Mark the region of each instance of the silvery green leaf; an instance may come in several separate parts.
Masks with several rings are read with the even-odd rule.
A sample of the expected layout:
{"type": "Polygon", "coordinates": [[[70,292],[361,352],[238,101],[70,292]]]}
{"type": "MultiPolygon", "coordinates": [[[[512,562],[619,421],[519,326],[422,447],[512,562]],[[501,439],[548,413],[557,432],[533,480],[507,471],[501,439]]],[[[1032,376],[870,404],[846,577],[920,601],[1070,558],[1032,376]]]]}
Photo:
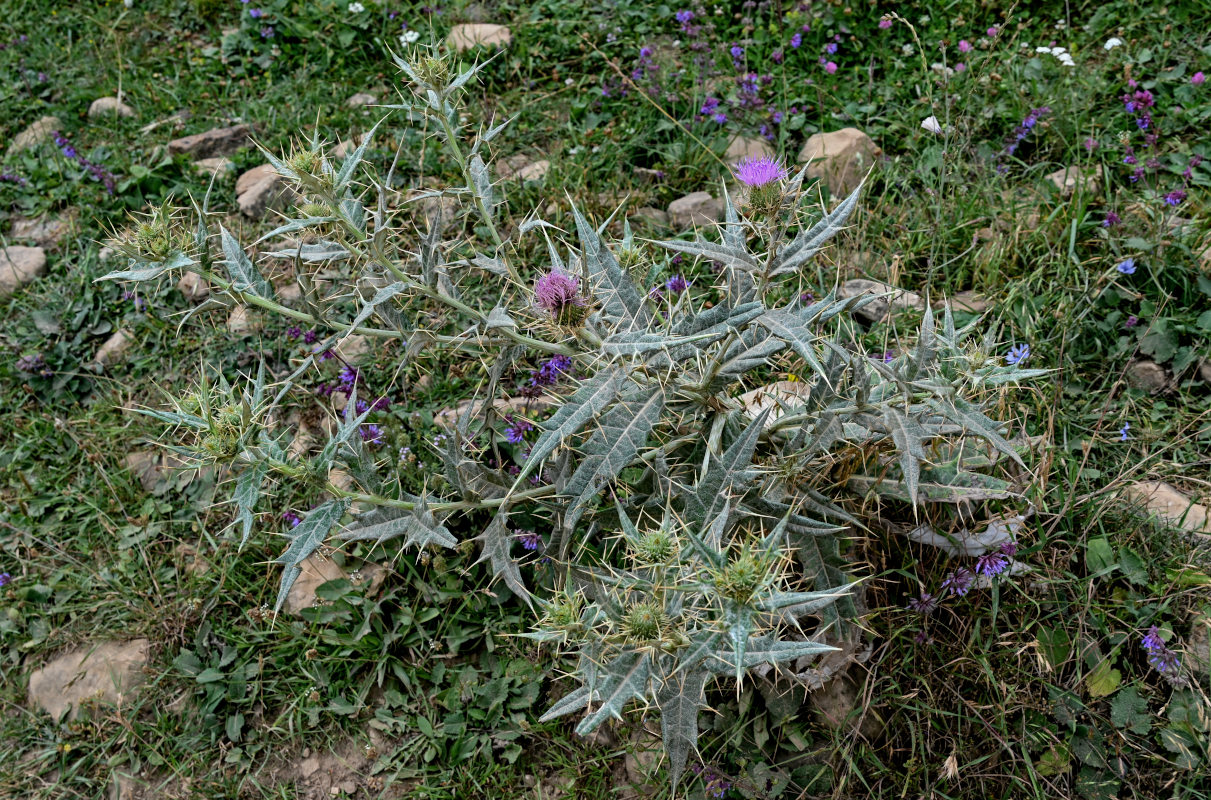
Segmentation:
{"type": "Polygon", "coordinates": [[[472,185],[468,187],[481,201],[490,216],[493,215],[495,203],[490,174],[487,166],[481,157],[477,154],[470,159],[469,169],[472,185]]]}
{"type": "Polygon", "coordinates": [[[1000,433],[997,429],[1000,425],[992,421],[977,407],[960,397],[954,397],[948,402],[936,397],[926,399],[926,403],[943,417],[961,426],[964,430],[969,431],[986,440],[1001,453],[1011,458],[1024,469],[1025,465],[1016,449],[1000,433]]]}
{"type": "Polygon", "coordinates": [[[518,564],[511,554],[512,545],[515,538],[508,529],[508,513],[500,510],[494,517],[492,521],[487,527],[475,540],[481,543],[481,554],[475,563],[489,562],[495,577],[500,578],[511,591],[527,603],[531,603],[531,597],[523,582],[518,564]]]}
{"type": "Polygon", "coordinates": [[[602,491],[605,484],[616,477],[631,461],[646,442],[649,434],[658,421],[664,406],[664,389],[658,388],[645,396],[632,396],[625,398],[602,416],[598,429],[584,446],[585,456],[563,493],[574,497],[566,506],[564,529],[572,531],[582,515],[587,504],[602,491]]]}
{"type": "Polygon", "coordinates": [[[365,152],[382,120],[380,120],[367,132],[361,137],[361,142],[357,148],[346,156],[335,179],[334,191],[338,193],[342,192],[351,180],[356,169],[363,159],[365,152]]]}
{"type": "Polygon", "coordinates": [[[662,739],[669,761],[669,773],[674,793],[691,752],[697,751],[699,712],[706,707],[704,691],[708,673],[700,669],[666,678],[657,690],[657,704],[660,710],[662,739]]]}
{"type": "Polygon", "coordinates": [[[801,265],[818,252],[831,238],[844,229],[844,224],[857,206],[859,196],[864,185],[864,181],[831,212],[825,214],[823,218],[809,229],[800,233],[775,257],[771,274],[776,275],[794,271],[801,265]]]}
{"type": "Polygon", "coordinates": [[[609,249],[603,245],[598,234],[573,203],[572,209],[585,260],[594,294],[601,303],[604,316],[617,326],[617,333],[647,329],[650,315],[643,299],[628,275],[624,272],[609,249]]]}
{"type": "Polygon", "coordinates": [[[998,386],[1011,383],[1018,383],[1030,380],[1050,374],[1052,370],[1042,369],[1023,369],[1015,367],[1008,367],[994,366],[992,367],[985,367],[976,373],[981,383],[987,386],[998,386]]]}
{"type": "Polygon", "coordinates": [[[744,227],[725,184],[723,188],[723,194],[725,201],[725,223],[723,229],[723,243],[734,251],[746,252],[744,227]]]}
{"type": "Polygon", "coordinates": [[[242,526],[240,549],[246,544],[252,530],[255,508],[259,499],[263,482],[268,470],[268,463],[264,461],[257,461],[244,469],[237,478],[234,494],[234,499],[237,507],[236,522],[242,526]]]}
{"type": "Polygon", "coordinates": [[[623,654],[603,668],[595,693],[600,704],[596,710],[589,714],[577,725],[576,732],[582,736],[589,734],[610,717],[622,720],[622,711],[632,699],[643,701],[647,694],[651,673],[651,653],[647,649],[623,654]]]}
{"type": "Polygon", "coordinates": [[[912,380],[927,370],[933,363],[937,354],[936,347],[935,324],[932,309],[927,305],[924,313],[920,332],[908,372],[908,378],[912,380]]]}
{"type": "Polygon", "coordinates": [[[583,382],[574,394],[542,425],[543,431],[531,450],[524,472],[536,465],[548,456],[562,440],[578,432],[590,420],[606,408],[617,396],[624,379],[624,373],[619,369],[603,370],[583,382]]]}
{"type": "Polygon", "coordinates": [[[304,243],[295,248],[270,252],[266,254],[271,257],[289,259],[298,259],[306,263],[343,260],[350,257],[349,251],[342,246],[332,242],[323,241],[315,243],[304,243]]]}
{"type": "MultiPolygon", "coordinates": [[[[448,84],[443,93],[448,97],[463,86],[482,69],[496,57],[494,55],[484,61],[476,63],[462,72],[452,81],[448,84]]],[[[509,123],[504,123],[502,128],[509,123]]]]}
{"type": "Polygon", "coordinates": [[[414,510],[405,512],[400,516],[380,523],[342,532],[339,538],[346,541],[358,541],[373,540],[380,543],[404,536],[404,548],[415,546],[419,552],[431,544],[454,549],[458,544],[457,540],[444,525],[438,522],[432,513],[424,504],[422,499],[414,510]]]}
{"type": "Polygon", "coordinates": [[[793,609],[796,616],[810,614],[836,602],[838,598],[850,593],[853,584],[827,590],[810,592],[773,592],[760,598],[756,604],[759,609],[770,612],[788,610],[793,609]]]}
{"type": "Polygon", "coordinates": [[[637,355],[654,351],[663,350],[686,344],[699,338],[695,337],[672,339],[662,334],[644,331],[635,331],[611,335],[604,340],[601,347],[604,354],[611,358],[637,355]]]}
{"type": "Polygon", "coordinates": [[[737,669],[747,669],[763,664],[776,664],[804,657],[836,651],[840,648],[809,641],[784,641],[764,636],[754,636],[746,644],[744,658],[740,664],[734,664],[716,656],[711,666],[716,672],[727,674],[737,669]]]}
{"type": "Polygon", "coordinates": [[[745,484],[752,478],[751,462],[761,432],[770,413],[769,407],[760,413],[722,455],[710,461],[693,492],[686,497],[686,509],[689,516],[702,522],[714,521],[729,500],[729,493],[733,487],[745,484]]]}
{"type": "Polygon", "coordinates": [[[210,427],[209,423],[204,419],[195,415],[182,412],[169,412],[150,409],[131,409],[136,413],[141,414],[171,425],[183,425],[198,430],[205,430],[210,427]]]}
{"type": "Polygon", "coordinates": [[[587,706],[593,694],[589,687],[581,686],[563,697],[558,701],[540,717],[539,722],[547,722],[580,710],[587,706]]]}
{"type": "Polygon", "coordinates": [[[887,405],[883,410],[883,420],[899,453],[899,460],[909,501],[915,506],[918,502],[918,485],[920,474],[920,463],[926,459],[923,445],[924,431],[916,420],[911,419],[899,408],[887,405]]]}
{"type": "Polygon", "coordinates": [[[746,657],[750,639],[754,632],[755,624],[755,611],[749,606],[732,601],[727,601],[724,610],[723,620],[726,636],[732,645],[731,662],[735,667],[734,676],[738,683],[742,680],[744,669],[749,665],[746,661],[746,657]]]}
{"type": "Polygon", "coordinates": [[[501,328],[516,328],[518,323],[510,316],[504,307],[498,305],[489,313],[485,324],[485,330],[488,331],[501,328]]]}
{"type": "Polygon", "coordinates": [[[497,258],[491,258],[481,254],[470,260],[472,266],[478,267],[486,272],[490,272],[494,275],[509,275],[509,270],[505,268],[504,262],[497,258]]]}
{"type": "Polygon", "coordinates": [[[482,145],[490,142],[509,125],[517,118],[517,114],[515,116],[491,128],[479,136],[473,147],[473,153],[477,152],[482,145]]]}
{"type": "Polygon", "coordinates": [[[283,160],[279,158],[271,152],[258,144],[257,146],[261,153],[272,166],[279,175],[295,182],[299,181],[299,173],[292,168],[283,160]]]}
{"type": "Polygon", "coordinates": [[[270,231],[258,239],[254,244],[258,244],[262,242],[280,235],[332,222],[338,222],[340,218],[333,216],[321,216],[319,217],[309,217],[292,220],[270,231]]]}
{"type": "Polygon", "coordinates": [[[735,343],[730,347],[717,374],[721,378],[738,378],[752,370],[766,365],[770,357],[784,348],[787,344],[779,338],[767,337],[757,341],[747,342],[742,340],[735,343]]]}
{"type": "MultiPolygon", "coordinates": [[[[373,405],[368,405],[365,411],[355,417],[353,413],[347,413],[336,431],[313,461],[313,471],[317,474],[326,475],[341,446],[345,444],[360,430],[360,426],[374,410],[373,405]]],[[[355,384],[348,398],[346,409],[357,409],[357,385],[355,384]]]]}
{"type": "Polygon", "coordinates": [[[356,199],[351,197],[347,197],[340,202],[338,209],[342,218],[358,231],[364,234],[366,232],[365,209],[362,203],[356,199]]]}
{"type": "Polygon", "coordinates": [[[911,494],[907,482],[887,476],[874,477],[855,474],[846,479],[846,489],[863,497],[875,495],[916,503],[920,501],[942,503],[980,502],[988,500],[1009,498],[1014,496],[1009,483],[993,476],[973,472],[936,468],[922,471],[913,486],[911,494]]]}
{"type": "Polygon", "coordinates": [[[804,360],[817,375],[826,378],[826,373],[815,352],[815,343],[819,337],[809,328],[807,323],[799,315],[781,310],[774,309],[767,311],[758,318],[758,323],[767,329],[770,333],[789,344],[798,356],[804,360]]]}
{"type": "Polygon", "coordinates": [[[221,242],[229,275],[234,289],[247,292],[265,298],[271,298],[275,295],[272,286],[260,273],[247,256],[243,248],[225,227],[220,226],[221,242]]]}
{"type": "Polygon", "coordinates": [[[760,272],[763,267],[757,260],[742,247],[735,247],[730,245],[711,242],[703,239],[692,242],[673,240],[657,241],[652,243],[663,248],[701,257],[708,260],[718,261],[726,266],[738,268],[750,272],[760,272]]]}
{"type": "Polygon", "coordinates": [[[295,581],[302,571],[299,565],[317,549],[327,537],[332,527],[336,525],[347,509],[350,503],[349,498],[339,498],[327,501],[309,513],[288,535],[291,541],[286,551],[276,559],[275,563],[284,564],[284,569],[278,595],[274,609],[275,614],[281,609],[295,581]]]}
{"type": "MultiPolygon", "coordinates": [[[[195,265],[195,261],[183,253],[174,253],[166,261],[146,263],[139,267],[109,273],[96,280],[125,280],[138,282],[150,280],[158,277],[166,272],[195,265]]],[[[130,263],[135,263],[133,258],[130,263]]]]}
{"type": "Polygon", "coordinates": [[[370,301],[363,304],[357,315],[347,328],[351,331],[359,327],[373,314],[377,311],[379,306],[406,290],[406,285],[401,282],[395,282],[378,290],[370,301]]]}
{"type": "Polygon", "coordinates": [[[673,326],[672,331],[675,335],[684,336],[716,330],[720,325],[729,330],[738,330],[766,311],[762,303],[755,301],[732,307],[722,304],[718,304],[695,315],[688,315],[678,320],[673,326]]]}
{"type": "Polygon", "coordinates": [[[536,228],[543,229],[548,228],[562,232],[562,229],[544,220],[538,218],[534,218],[524,221],[519,227],[519,233],[524,234],[536,228]]]}

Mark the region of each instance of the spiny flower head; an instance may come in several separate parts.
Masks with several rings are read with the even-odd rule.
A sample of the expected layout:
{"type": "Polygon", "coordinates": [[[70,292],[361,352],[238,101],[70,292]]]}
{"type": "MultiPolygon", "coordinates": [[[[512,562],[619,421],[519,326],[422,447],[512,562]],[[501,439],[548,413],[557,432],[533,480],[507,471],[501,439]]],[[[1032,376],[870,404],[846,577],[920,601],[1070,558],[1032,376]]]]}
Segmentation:
{"type": "Polygon", "coordinates": [[[787,169],[776,159],[766,156],[746,159],[736,164],[734,170],[735,177],[742,183],[752,188],[764,187],[770,184],[780,182],[787,177],[787,169]]]}
{"type": "Polygon", "coordinates": [[[574,324],[580,321],[587,302],[580,294],[580,279],[557,269],[538,277],[534,288],[536,305],[549,313],[555,321],[565,324],[574,324]]]}

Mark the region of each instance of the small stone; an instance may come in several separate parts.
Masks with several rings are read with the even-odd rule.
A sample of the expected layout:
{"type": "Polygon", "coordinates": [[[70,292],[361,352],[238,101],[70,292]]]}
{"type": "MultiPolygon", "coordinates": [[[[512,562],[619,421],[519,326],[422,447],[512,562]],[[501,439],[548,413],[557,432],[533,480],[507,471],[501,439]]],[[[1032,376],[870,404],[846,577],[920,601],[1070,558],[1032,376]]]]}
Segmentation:
{"type": "Polygon", "coordinates": [[[88,112],[89,118],[97,118],[115,114],[121,117],[135,117],[135,110],[115,97],[103,97],[95,100],[91,103],[88,112]]]}
{"type": "Polygon", "coordinates": [[[1126,370],[1126,375],[1130,383],[1137,387],[1153,393],[1158,393],[1164,391],[1170,387],[1171,381],[1168,373],[1164,367],[1149,359],[1136,359],[1129,363],[1126,370]]]}
{"type": "Polygon", "coordinates": [[[35,218],[19,218],[13,221],[9,234],[11,239],[31,241],[42,247],[51,248],[70,232],[72,222],[58,217],[43,216],[35,218]]]}
{"type": "Polygon", "coordinates": [[[134,341],[133,333],[126,329],[119,329],[112,334],[101,346],[94,356],[93,363],[103,366],[112,365],[121,359],[134,341]]]}
{"type": "Polygon", "coordinates": [[[810,392],[810,385],[802,382],[794,381],[780,381],[745,392],[738,397],[746,416],[754,419],[769,408],[770,414],[764,426],[768,427],[785,413],[784,408],[791,409],[801,405],[804,399],[810,392]]]}
{"type": "Polygon", "coordinates": [[[508,27],[495,24],[460,24],[454,26],[447,37],[446,44],[448,48],[457,52],[463,52],[478,46],[496,46],[503,47],[511,44],[511,33],[508,27]]]}
{"type": "Polygon", "coordinates": [[[1169,483],[1157,481],[1145,481],[1131,484],[1123,490],[1123,497],[1133,504],[1142,505],[1151,516],[1155,516],[1181,530],[1202,535],[1211,535],[1211,510],[1206,506],[1196,503],[1169,483]]]}
{"type": "Polygon", "coordinates": [[[185,543],[180,543],[173,551],[177,562],[186,574],[202,576],[211,570],[211,565],[208,560],[201,556],[195,546],[185,543]]]}
{"type": "Polygon", "coordinates": [[[1056,171],[1045,176],[1045,180],[1052,184],[1060,193],[1062,198],[1071,198],[1078,190],[1083,194],[1091,196],[1098,195],[1100,188],[1099,171],[1095,168],[1085,169],[1075,166],[1069,166],[1056,171]]]}
{"type": "Polygon", "coordinates": [[[540,160],[531,163],[522,168],[515,173],[514,178],[523,182],[538,182],[544,179],[550,168],[550,162],[546,160],[540,160]]]}
{"type": "Polygon", "coordinates": [[[348,579],[364,593],[373,596],[385,579],[387,572],[381,565],[365,562],[357,562],[356,566],[350,563],[353,559],[347,560],[348,567],[343,568],[330,559],[313,554],[298,564],[301,570],[282,607],[289,613],[297,615],[303,610],[315,606],[317,601],[316,591],[321,585],[334,580],[348,579]]]}
{"type": "Polygon", "coordinates": [[[777,154],[774,148],[765,138],[745,137],[737,134],[732,137],[728,144],[725,154],[725,158],[731,165],[747,160],[765,157],[772,158],[777,154]]]}
{"type": "Polygon", "coordinates": [[[345,106],[353,108],[375,105],[378,103],[378,98],[374,95],[368,93],[360,92],[352,95],[345,102],[345,106]]]}
{"type": "Polygon", "coordinates": [[[46,265],[46,256],[43,248],[12,245],[6,247],[0,246],[0,299],[7,297],[21,287],[31,282],[44,273],[46,265]]]}
{"type": "Polygon", "coordinates": [[[293,281],[288,283],[282,284],[277,286],[277,299],[284,305],[291,308],[296,308],[302,304],[303,292],[302,287],[296,282],[293,281]]]}
{"type": "MultiPolygon", "coordinates": [[[[553,400],[545,394],[535,398],[515,397],[498,399],[493,402],[494,411],[500,418],[513,413],[531,419],[551,406],[553,400]]],[[[452,430],[463,415],[469,413],[473,418],[485,413],[487,404],[482,400],[463,400],[455,407],[449,407],[434,414],[434,422],[437,426],[452,430]]]]}
{"type": "Polygon", "coordinates": [[[350,364],[355,365],[362,363],[366,356],[372,352],[373,346],[369,338],[364,335],[352,334],[343,339],[334,347],[334,351],[337,356],[350,364]]]}
{"type": "Polygon", "coordinates": [[[1211,360],[1205,359],[1200,359],[1198,366],[1198,375],[1201,381],[1208,384],[1211,384],[1211,360]]]}
{"type": "Polygon", "coordinates": [[[951,299],[952,310],[975,314],[981,314],[985,312],[990,305],[988,300],[979,294],[970,290],[956,293],[951,299]]]}
{"type": "Polygon", "coordinates": [[[650,781],[663,753],[663,747],[659,738],[640,727],[631,737],[628,741],[624,765],[628,781],[633,784],[644,785],[650,781]]]}
{"type": "Polygon", "coordinates": [[[266,164],[247,171],[238,178],[236,186],[237,201],[241,211],[245,216],[255,219],[260,219],[271,209],[283,207],[294,195],[286,179],[278,173],[272,165],[266,164]]]}
{"type": "Polygon", "coordinates": [[[668,212],[652,207],[642,207],[635,210],[630,216],[631,219],[638,220],[646,224],[651,227],[666,228],[670,226],[670,218],[668,212]]]}
{"type": "Polygon", "coordinates": [[[646,184],[655,184],[664,178],[665,173],[659,170],[640,167],[636,167],[633,171],[634,176],[638,182],[646,184]]]}
{"type": "Polygon", "coordinates": [[[229,332],[237,336],[249,335],[257,330],[259,326],[259,319],[257,314],[246,305],[237,305],[230,313],[226,325],[229,332]]]}
{"type": "Polygon", "coordinates": [[[150,643],[146,638],[123,642],[108,642],[84,645],[61,655],[30,675],[28,693],[31,704],[41,708],[57,720],[70,708],[69,719],[75,719],[82,701],[95,698],[107,703],[120,705],[125,698],[147,679],[143,669],[149,662],[150,643]]]}
{"type": "Polygon", "coordinates": [[[251,126],[242,124],[234,126],[219,128],[173,140],[168,143],[168,150],[172,155],[185,154],[200,159],[231,154],[251,143],[250,135],[252,131],[251,126]]]}
{"type": "Polygon", "coordinates": [[[176,287],[188,301],[198,303],[207,299],[210,294],[210,287],[204,278],[194,272],[185,272],[177,283],[176,287]]]}
{"type": "Polygon", "coordinates": [[[227,178],[235,172],[236,167],[235,163],[226,157],[219,156],[217,157],[205,158],[194,162],[193,167],[196,173],[213,177],[222,180],[227,178]]]}
{"type": "Polygon", "coordinates": [[[702,191],[692,193],[672,202],[668,208],[668,214],[673,228],[678,229],[683,229],[695,226],[706,226],[716,222],[721,219],[724,209],[723,202],[713,197],[710,193],[702,191]]]}
{"type": "Polygon", "coordinates": [[[864,698],[859,686],[852,682],[844,672],[808,694],[809,703],[814,707],[821,721],[835,730],[852,734],[857,733],[869,739],[877,737],[882,731],[884,724],[881,718],[872,710],[865,708],[858,710],[864,698]]]}
{"type": "Polygon", "coordinates": [[[897,288],[881,282],[863,279],[851,279],[838,288],[838,297],[844,299],[864,294],[879,294],[892,293],[890,298],[880,298],[853,312],[858,316],[871,323],[882,321],[893,311],[916,310],[924,312],[926,308],[925,300],[918,294],[897,288]]]}
{"type": "Polygon", "coordinates": [[[44,116],[13,137],[8,149],[8,154],[12,155],[35,146],[46,140],[51,138],[53,133],[62,127],[60,120],[53,116],[44,116]]]}
{"type": "Polygon", "coordinates": [[[872,139],[861,130],[851,127],[828,133],[817,133],[808,138],[798,157],[798,163],[810,163],[807,172],[807,178],[821,180],[833,195],[848,195],[859,185],[882,152],[872,139]]]}
{"type": "Polygon", "coordinates": [[[343,160],[358,147],[360,146],[362,139],[362,135],[357,135],[340,142],[334,146],[331,152],[331,158],[339,160],[343,160]]]}

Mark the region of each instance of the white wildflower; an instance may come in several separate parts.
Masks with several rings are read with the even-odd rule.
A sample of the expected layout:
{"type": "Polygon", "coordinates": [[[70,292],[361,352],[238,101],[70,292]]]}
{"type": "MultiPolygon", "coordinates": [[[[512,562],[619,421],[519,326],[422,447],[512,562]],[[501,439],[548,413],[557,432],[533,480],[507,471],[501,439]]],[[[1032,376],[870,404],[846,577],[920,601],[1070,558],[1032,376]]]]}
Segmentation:
{"type": "Polygon", "coordinates": [[[1123,40],[1117,37],[1112,37],[1105,42],[1104,47],[1105,51],[1109,51],[1124,44],[1123,40]]]}
{"type": "Polygon", "coordinates": [[[353,14],[357,14],[362,13],[365,9],[364,5],[359,2],[353,2],[348,7],[348,13],[353,14]]]}
{"type": "Polygon", "coordinates": [[[922,128],[931,133],[939,135],[943,133],[943,127],[935,116],[932,115],[922,120],[921,125],[922,128]]]}
{"type": "Polygon", "coordinates": [[[399,36],[399,40],[402,45],[406,45],[414,43],[420,38],[419,32],[414,30],[407,30],[399,36]]]}
{"type": "Polygon", "coordinates": [[[939,62],[935,62],[930,65],[930,69],[934,72],[947,78],[951,77],[955,74],[953,69],[939,62]]]}
{"type": "Polygon", "coordinates": [[[906,56],[911,56],[914,52],[914,46],[910,43],[905,43],[901,48],[902,54],[906,56]]]}

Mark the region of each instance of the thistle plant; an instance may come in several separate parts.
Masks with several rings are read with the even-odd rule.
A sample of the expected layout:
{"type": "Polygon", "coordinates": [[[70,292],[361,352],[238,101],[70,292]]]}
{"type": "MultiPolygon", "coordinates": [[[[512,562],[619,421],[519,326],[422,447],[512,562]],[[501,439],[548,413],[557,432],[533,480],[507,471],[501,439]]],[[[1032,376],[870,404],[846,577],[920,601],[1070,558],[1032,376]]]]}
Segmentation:
{"type": "Polygon", "coordinates": [[[211,229],[203,201],[187,236],[165,209],[135,232],[129,267],[106,278],[144,282],[181,269],[196,272],[213,286],[207,307],[248,304],[320,334],[289,376],[270,388],[262,371],[241,386],[206,380],[195,395],[150,415],[189,434],[175,450],[181,457],[233,467],[236,522],[243,542],[252,534],[270,474],[328,494],[289,534],[276,606],[280,608],[307,557],[327,540],[394,543],[419,549],[473,546],[503,584],[538,612],[532,637],[576,653],[581,686],[555,703],[543,719],[583,713],[577,729],[585,734],[634,705],[658,709],[674,785],[695,749],[706,689],[719,680],[740,684],[752,668],[781,665],[830,650],[822,632],[854,611],[840,541],[848,526],[863,526],[848,500],[875,495],[911,504],[1005,497],[1009,484],[979,471],[990,459],[963,441],[973,435],[1014,461],[1019,454],[983,410],[1002,386],[1039,373],[1006,364],[955,326],[948,308],[939,321],[927,310],[916,347],[886,362],[855,350],[845,334],[850,313],[877,297],[805,299],[793,286],[795,277],[842,227],[857,206],[860,189],[812,223],[803,172],[791,177],[779,163],[741,166],[736,175],[753,190],[739,209],[726,192],[726,217],[717,237],[638,243],[626,226],[623,242],[612,242],[573,205],[574,232],[532,217],[505,236],[487,150],[505,124],[472,131],[461,122],[463,91],[480,67],[461,71],[436,55],[420,52],[396,60],[405,76],[404,99],[390,109],[437,135],[460,174],[461,186],[428,194],[455,197],[483,234],[473,241],[448,240],[440,203],[416,235],[398,213],[391,182],[362,161],[374,130],[338,165],[317,140],[284,159],[264,153],[297,193],[296,212],[261,240],[306,233],[306,242],[276,255],[293,256],[304,295],[300,309],[287,307],[231,232],[211,229]],[[317,455],[292,453],[288,432],[274,425],[278,409],[325,352],[353,333],[401,342],[399,367],[423,350],[483,362],[486,380],[479,401],[496,399],[507,371],[538,358],[547,361],[530,382],[558,402],[546,421],[497,418],[491,402],[470,403],[437,449],[441,468],[421,494],[406,494],[358,433],[372,407],[359,414],[354,380],[345,415],[317,455]],[[642,291],[672,252],[721,265],[715,286],[707,290],[679,276],[665,294],[642,291]],[[767,382],[776,362],[804,377],[795,398],[753,414],[736,398],[747,388],[767,382]],[[519,542],[550,560],[542,586],[528,585],[512,545],[519,542]],[[521,445],[532,442],[512,473],[496,463],[498,449],[521,445]],[[522,239],[539,235],[547,246],[539,263],[523,256],[522,239]],[[491,305],[467,299],[464,288],[492,283],[491,305]],[[443,309],[442,328],[426,327],[424,310],[443,309]],[[328,480],[335,467],[353,477],[352,487],[328,480]],[[320,269],[344,275],[340,282],[312,280],[320,269]],[[534,530],[534,519],[550,519],[545,537],[534,530]]]}

